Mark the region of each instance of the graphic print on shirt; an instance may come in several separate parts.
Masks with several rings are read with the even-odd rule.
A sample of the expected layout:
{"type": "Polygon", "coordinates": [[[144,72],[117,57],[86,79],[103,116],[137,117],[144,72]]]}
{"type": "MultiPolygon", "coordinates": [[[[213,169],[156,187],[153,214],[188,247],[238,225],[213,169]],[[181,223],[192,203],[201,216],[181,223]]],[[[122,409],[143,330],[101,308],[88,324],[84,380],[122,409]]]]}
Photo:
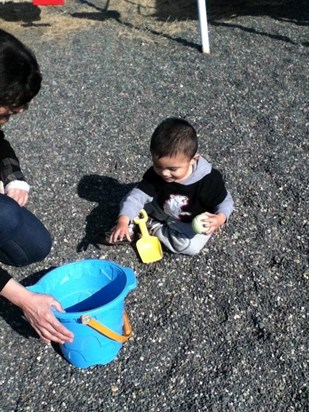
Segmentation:
{"type": "Polygon", "coordinates": [[[186,206],[187,206],[189,202],[189,198],[187,196],[179,195],[173,195],[173,194],[169,196],[169,197],[165,202],[163,206],[163,208],[164,212],[168,215],[176,218],[180,220],[182,216],[189,216],[192,214],[191,213],[183,211],[182,209],[186,206]]]}

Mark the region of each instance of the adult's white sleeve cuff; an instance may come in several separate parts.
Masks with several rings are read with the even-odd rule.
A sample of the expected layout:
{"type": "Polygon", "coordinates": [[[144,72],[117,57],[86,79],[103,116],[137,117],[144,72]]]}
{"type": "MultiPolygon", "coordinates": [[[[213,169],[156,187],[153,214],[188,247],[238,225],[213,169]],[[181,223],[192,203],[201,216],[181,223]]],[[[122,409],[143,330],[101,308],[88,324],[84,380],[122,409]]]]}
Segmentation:
{"type": "Polygon", "coordinates": [[[30,186],[27,182],[19,180],[14,180],[5,186],[5,192],[8,193],[6,192],[10,189],[15,189],[24,190],[29,192],[30,188],[30,186]]]}

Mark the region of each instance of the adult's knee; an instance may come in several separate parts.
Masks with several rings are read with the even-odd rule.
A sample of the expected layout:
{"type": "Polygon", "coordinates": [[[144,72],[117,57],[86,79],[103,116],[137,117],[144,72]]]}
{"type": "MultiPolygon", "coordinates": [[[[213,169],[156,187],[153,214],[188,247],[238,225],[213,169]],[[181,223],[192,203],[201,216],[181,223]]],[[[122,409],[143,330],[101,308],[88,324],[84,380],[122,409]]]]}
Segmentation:
{"type": "Polygon", "coordinates": [[[48,231],[46,229],[46,233],[41,237],[41,240],[38,244],[37,242],[36,253],[36,257],[35,261],[40,261],[44,259],[50,252],[52,245],[52,239],[48,231]]]}
{"type": "Polygon", "coordinates": [[[29,211],[25,208],[20,207],[16,202],[2,202],[0,197],[0,246],[8,259],[1,260],[5,263],[12,264],[18,266],[23,266],[43,260],[50,252],[52,244],[52,240],[48,231],[39,219],[38,219],[29,211]],[[5,203],[5,207],[1,208],[2,207],[5,203]],[[5,218],[7,220],[1,220],[5,218]]]}
{"type": "Polygon", "coordinates": [[[44,259],[50,252],[52,245],[52,239],[50,234],[45,227],[41,224],[36,231],[31,243],[30,243],[26,253],[28,260],[28,264],[38,262],[44,259]]]}
{"type": "Polygon", "coordinates": [[[1,239],[5,239],[10,236],[11,233],[15,233],[20,227],[22,223],[22,213],[21,208],[18,203],[10,199],[9,201],[4,202],[0,204],[0,243],[1,239]]]}
{"type": "Polygon", "coordinates": [[[50,234],[46,231],[47,232],[38,237],[34,237],[27,245],[22,244],[18,244],[18,253],[15,257],[14,265],[19,266],[26,266],[30,264],[42,261],[49,253],[51,249],[52,244],[52,240],[50,234]]]}

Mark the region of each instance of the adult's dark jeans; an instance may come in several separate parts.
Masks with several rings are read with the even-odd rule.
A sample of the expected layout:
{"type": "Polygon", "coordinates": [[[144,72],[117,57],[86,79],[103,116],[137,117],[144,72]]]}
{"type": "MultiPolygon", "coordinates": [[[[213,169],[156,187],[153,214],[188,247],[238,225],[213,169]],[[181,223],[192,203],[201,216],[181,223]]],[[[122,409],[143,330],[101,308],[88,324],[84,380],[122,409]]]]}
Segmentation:
{"type": "Polygon", "coordinates": [[[5,195],[0,194],[0,262],[10,265],[17,266],[24,266],[44,259],[50,251],[52,243],[51,236],[40,220],[24,207],[20,207],[17,202],[5,195]]]}

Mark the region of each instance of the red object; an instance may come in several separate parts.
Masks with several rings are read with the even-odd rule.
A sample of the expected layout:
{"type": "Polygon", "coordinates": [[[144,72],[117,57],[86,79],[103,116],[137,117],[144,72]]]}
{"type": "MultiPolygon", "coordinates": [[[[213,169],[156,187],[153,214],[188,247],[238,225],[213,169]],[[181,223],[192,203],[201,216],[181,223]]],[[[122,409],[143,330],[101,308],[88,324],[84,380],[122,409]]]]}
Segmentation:
{"type": "Polygon", "coordinates": [[[64,5],[64,0],[32,0],[32,4],[35,6],[49,6],[60,5],[64,5]]]}

